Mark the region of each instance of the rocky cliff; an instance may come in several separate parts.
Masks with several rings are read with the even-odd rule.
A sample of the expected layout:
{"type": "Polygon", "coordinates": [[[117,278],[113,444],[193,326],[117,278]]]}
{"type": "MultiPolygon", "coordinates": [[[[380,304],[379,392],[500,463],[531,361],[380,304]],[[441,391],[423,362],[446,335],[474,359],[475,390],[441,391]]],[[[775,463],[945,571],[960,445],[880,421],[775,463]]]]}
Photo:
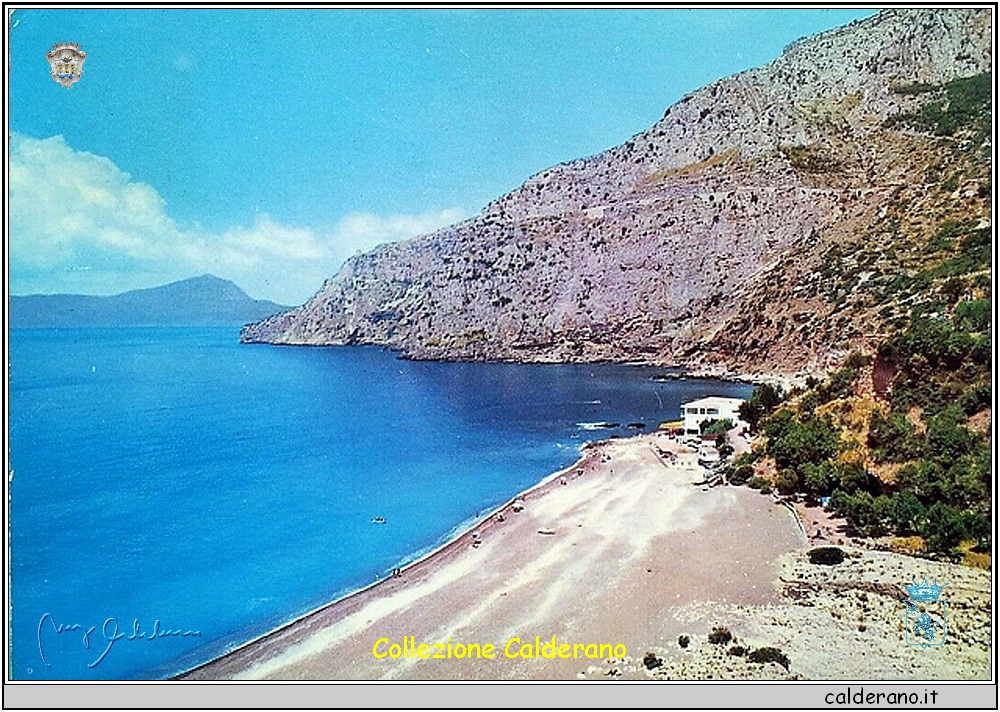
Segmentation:
{"type": "Polygon", "coordinates": [[[681,98],[656,124],[613,150],[545,170],[464,223],[352,258],[307,304],[244,329],[242,340],[294,344],[381,344],[415,358],[540,361],[640,360],[721,370],[794,374],[824,370],[853,348],[863,348],[897,312],[890,306],[931,294],[872,295],[872,287],[901,274],[914,275],[937,258],[923,248],[949,220],[974,230],[989,224],[989,137],[975,117],[945,131],[929,122],[928,106],[954,118],[953,82],[991,71],[992,16],[990,10],[893,10],[792,44],[771,64],[724,79],[681,98]]]}

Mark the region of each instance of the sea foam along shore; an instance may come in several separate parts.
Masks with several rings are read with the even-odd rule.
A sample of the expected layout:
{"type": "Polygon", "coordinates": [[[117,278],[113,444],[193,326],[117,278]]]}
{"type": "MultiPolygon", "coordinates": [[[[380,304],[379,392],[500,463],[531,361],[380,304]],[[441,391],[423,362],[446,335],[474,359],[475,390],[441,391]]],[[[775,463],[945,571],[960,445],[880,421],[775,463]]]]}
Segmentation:
{"type": "Polygon", "coordinates": [[[180,679],[422,679],[426,680],[607,679],[989,679],[990,661],[991,572],[845,546],[849,559],[835,568],[809,564],[806,541],[790,511],[746,488],[695,486],[705,476],[692,453],[661,434],[588,444],[581,460],[499,508],[490,517],[392,578],[329,605],[184,675],[180,679]],[[912,575],[949,581],[948,596],[957,604],[949,620],[948,655],[932,655],[904,643],[901,587],[912,575]],[[379,653],[407,638],[415,643],[492,644],[498,652],[493,658],[376,658],[372,648],[383,638],[379,653]],[[502,652],[512,638],[534,645],[537,636],[542,643],[624,645],[627,653],[622,657],[510,658],[502,652]],[[776,662],[752,663],[729,648],[779,647],[791,660],[787,669],[776,662]],[[707,633],[723,625],[735,636],[730,646],[710,644],[707,633]],[[649,652],[661,664],[651,669],[643,662],[649,652]],[[686,648],[677,644],[681,635],[691,639],[686,648]]]}
{"type": "Polygon", "coordinates": [[[455,527],[451,535],[445,537],[443,543],[431,549],[416,553],[403,560],[396,577],[380,579],[319,606],[272,630],[228,650],[222,654],[174,675],[172,679],[216,679],[204,676],[205,671],[219,669],[231,669],[234,664],[231,659],[250,660],[258,646],[272,646],[286,635],[299,638],[305,630],[315,628],[321,616],[325,620],[331,615],[345,615],[372,597],[390,595],[398,590],[401,584],[411,579],[431,564],[443,565],[450,555],[467,545],[480,545],[481,532],[489,528],[491,522],[504,520],[506,512],[521,510],[524,500],[537,498],[557,479],[576,477],[573,472],[586,469],[593,454],[590,450],[596,444],[588,442],[581,446],[582,457],[572,466],[549,475],[494,509],[468,519],[455,527]]]}
{"type": "Polygon", "coordinates": [[[703,490],[691,484],[705,476],[692,453],[660,434],[585,445],[581,460],[503,505],[483,522],[402,571],[399,577],[387,579],[301,618],[237,650],[180,676],[184,679],[569,679],[603,673],[626,660],[512,658],[428,660],[374,658],[373,647],[380,637],[396,642],[405,636],[429,643],[491,644],[502,650],[511,637],[565,643],[624,645],[629,659],[642,656],[642,647],[676,640],[680,625],[663,612],[670,606],[706,600],[747,604],[765,603],[774,599],[778,556],[805,544],[791,514],[749,490],[730,488],[703,490]],[[662,457],[660,452],[674,450],[675,458],[662,457]]]}

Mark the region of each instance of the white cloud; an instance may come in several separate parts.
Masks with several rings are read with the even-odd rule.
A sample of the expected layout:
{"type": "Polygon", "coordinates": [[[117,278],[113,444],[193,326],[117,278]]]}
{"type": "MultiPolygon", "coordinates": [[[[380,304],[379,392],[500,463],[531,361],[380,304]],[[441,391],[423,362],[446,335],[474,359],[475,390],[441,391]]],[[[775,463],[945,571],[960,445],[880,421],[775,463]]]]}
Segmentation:
{"type": "Polygon", "coordinates": [[[209,272],[235,281],[253,296],[291,304],[303,303],[351,255],[383,243],[427,233],[467,217],[456,207],[422,214],[381,216],[371,212],[348,213],[330,229],[321,231],[279,224],[266,214],[257,215],[250,226],[237,225],[217,233],[179,226],[168,216],[166,203],[153,187],[133,180],[106,157],[73,150],[60,135],[41,140],[13,133],[10,140],[9,201],[10,237],[10,288],[12,293],[75,291],[103,295],[209,272]]]}
{"type": "Polygon", "coordinates": [[[395,215],[384,217],[371,213],[354,213],[344,216],[337,224],[334,231],[334,240],[346,249],[367,250],[381,243],[396,241],[417,235],[425,234],[459,221],[468,216],[456,207],[435,212],[429,212],[418,215],[395,215]]]}

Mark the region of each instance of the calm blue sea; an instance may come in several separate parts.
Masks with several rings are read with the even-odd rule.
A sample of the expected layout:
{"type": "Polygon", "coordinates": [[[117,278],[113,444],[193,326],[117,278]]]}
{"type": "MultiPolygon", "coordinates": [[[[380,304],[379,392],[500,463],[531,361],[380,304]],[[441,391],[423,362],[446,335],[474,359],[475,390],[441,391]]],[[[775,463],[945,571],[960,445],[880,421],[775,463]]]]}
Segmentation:
{"type": "Polygon", "coordinates": [[[235,329],[14,330],[10,334],[9,416],[12,676],[17,679],[144,679],[165,677],[197,664],[349,591],[373,582],[548,474],[573,463],[584,440],[629,430],[589,431],[580,424],[602,421],[657,423],[680,416],[680,402],[710,394],[747,396],[748,385],[696,380],[655,382],[653,369],[627,366],[544,366],[408,362],[375,348],[297,348],[239,344],[235,329]]]}

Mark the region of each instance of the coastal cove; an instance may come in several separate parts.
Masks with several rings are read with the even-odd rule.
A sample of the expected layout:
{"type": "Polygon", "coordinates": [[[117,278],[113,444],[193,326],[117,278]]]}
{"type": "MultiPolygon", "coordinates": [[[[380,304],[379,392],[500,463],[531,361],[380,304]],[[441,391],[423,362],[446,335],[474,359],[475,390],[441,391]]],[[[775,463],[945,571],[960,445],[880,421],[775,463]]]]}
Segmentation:
{"type": "Polygon", "coordinates": [[[663,369],[621,365],[539,365],[444,363],[399,360],[394,353],[369,347],[294,348],[239,344],[236,329],[136,329],[14,330],[10,332],[10,408],[12,623],[12,676],[16,679],[157,679],[173,676],[391,574],[479,522],[485,514],[578,459],[586,440],[631,435],[680,416],[680,403],[707,395],[747,396],[750,385],[720,381],[654,379],[663,369]]]}
{"type": "Polygon", "coordinates": [[[704,487],[695,452],[660,433],[588,444],[577,463],[518,496],[439,549],[386,580],[325,606],[230,653],[179,676],[181,680],[620,680],[989,679],[990,583],[989,571],[850,546],[844,564],[832,568],[811,563],[804,533],[789,510],[745,487],[704,487]],[[955,643],[946,656],[926,656],[919,648],[904,644],[897,584],[913,572],[947,582],[956,608],[948,626],[955,643]]]}

